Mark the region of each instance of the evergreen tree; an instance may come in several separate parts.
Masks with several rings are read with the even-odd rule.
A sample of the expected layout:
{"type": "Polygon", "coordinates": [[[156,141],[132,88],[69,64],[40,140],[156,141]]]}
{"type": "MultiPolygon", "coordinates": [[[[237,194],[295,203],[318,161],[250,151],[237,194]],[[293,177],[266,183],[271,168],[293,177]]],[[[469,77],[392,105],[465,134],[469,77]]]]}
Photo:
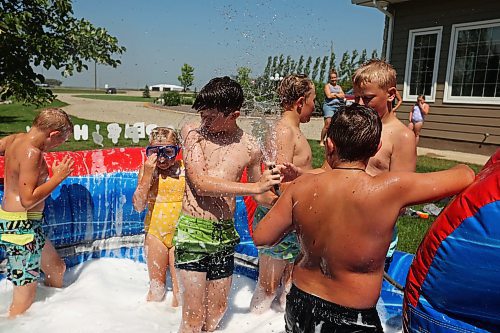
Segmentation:
{"type": "Polygon", "coordinates": [[[367,50],[365,49],[364,48],[360,56],[358,63],[358,67],[365,63],[367,60],[367,50]]]}
{"type": "Polygon", "coordinates": [[[320,63],[321,61],[321,57],[317,57],[314,64],[311,79],[313,80],[311,81],[316,81],[316,78],[318,74],[319,70],[320,63]]]}
{"type": "Polygon", "coordinates": [[[151,97],[149,87],[147,84],[143,90],[142,94],[143,98],[149,98],[151,97]]]}
{"type": "Polygon", "coordinates": [[[290,72],[290,67],[291,57],[292,56],[288,55],[285,62],[283,66],[283,71],[282,75],[285,76],[289,74],[290,72]]]}
{"type": "Polygon", "coordinates": [[[277,68],[278,56],[274,56],[272,65],[270,73],[270,76],[274,76],[277,71],[277,68]]]}
{"type": "Polygon", "coordinates": [[[324,82],[325,78],[326,67],[328,59],[328,56],[324,56],[322,62],[321,61],[320,71],[319,82],[324,82]]]}
{"type": "Polygon", "coordinates": [[[307,76],[309,76],[310,72],[311,69],[310,69],[312,61],[312,58],[313,57],[309,56],[306,62],[306,65],[305,65],[303,74],[307,76]]]}
{"type": "Polygon", "coordinates": [[[292,59],[290,63],[290,74],[294,74],[298,73],[296,71],[297,62],[296,64],[295,60],[292,59]]]}
{"type": "Polygon", "coordinates": [[[329,72],[333,69],[337,70],[336,69],[336,65],[335,63],[336,57],[332,47],[331,53],[330,56],[329,68],[329,72]]]}
{"type": "Polygon", "coordinates": [[[378,54],[376,49],[375,48],[372,52],[371,57],[371,59],[378,59],[378,54]]]}
{"type": "Polygon", "coordinates": [[[296,73],[299,74],[303,74],[304,72],[304,57],[305,56],[301,55],[296,68],[296,73]]]}
{"type": "Polygon", "coordinates": [[[282,53],[279,57],[279,60],[278,65],[276,71],[281,77],[282,75],[284,63],[284,56],[282,53]]]}

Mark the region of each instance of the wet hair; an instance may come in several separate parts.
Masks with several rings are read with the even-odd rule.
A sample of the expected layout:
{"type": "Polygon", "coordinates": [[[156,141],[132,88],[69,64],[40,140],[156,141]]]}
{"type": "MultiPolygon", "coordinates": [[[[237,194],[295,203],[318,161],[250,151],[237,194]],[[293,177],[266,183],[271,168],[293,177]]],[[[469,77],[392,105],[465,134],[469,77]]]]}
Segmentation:
{"type": "Polygon", "coordinates": [[[329,73],[329,77],[330,76],[333,74],[337,75],[338,77],[338,74],[335,69],[331,69],[329,73]]]}
{"type": "Polygon", "coordinates": [[[210,109],[215,109],[227,116],[233,112],[240,110],[243,104],[244,99],[242,87],[238,83],[227,76],[222,77],[217,77],[210,80],[200,91],[196,98],[192,108],[198,111],[210,109]]]}
{"type": "Polygon", "coordinates": [[[280,105],[285,108],[291,106],[301,97],[307,98],[311,93],[314,88],[314,83],[305,75],[299,74],[295,74],[286,76],[280,83],[277,91],[280,99],[280,105]]]}
{"type": "Polygon", "coordinates": [[[149,143],[151,143],[155,141],[159,142],[166,141],[173,141],[177,146],[180,142],[179,137],[177,132],[173,128],[167,127],[157,127],[151,130],[149,137],[149,143]]]}
{"type": "Polygon", "coordinates": [[[57,108],[49,108],[41,111],[39,113],[35,118],[32,124],[32,126],[47,132],[58,131],[62,134],[68,134],[73,132],[73,124],[69,116],[66,112],[61,109],[57,108]]]}
{"type": "Polygon", "coordinates": [[[355,72],[352,79],[353,85],[355,87],[360,87],[368,83],[373,83],[378,85],[382,89],[388,89],[392,87],[396,87],[396,72],[392,66],[388,63],[382,60],[378,59],[371,59],[359,67],[355,72]]]}
{"type": "Polygon", "coordinates": [[[369,107],[354,103],[349,106],[343,106],[332,117],[330,126],[327,133],[328,138],[332,140],[336,147],[336,151],[341,161],[345,162],[366,161],[376,153],[380,142],[382,127],[381,120],[376,111],[369,107]]]}

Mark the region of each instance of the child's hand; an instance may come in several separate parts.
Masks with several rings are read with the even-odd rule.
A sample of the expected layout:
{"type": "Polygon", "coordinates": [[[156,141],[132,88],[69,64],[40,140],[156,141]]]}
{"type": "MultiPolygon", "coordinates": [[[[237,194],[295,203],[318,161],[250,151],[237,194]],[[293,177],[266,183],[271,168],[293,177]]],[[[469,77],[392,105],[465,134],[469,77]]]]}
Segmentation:
{"type": "Polygon", "coordinates": [[[262,193],[266,192],[272,189],[274,185],[279,185],[281,181],[281,177],[280,172],[278,167],[271,163],[266,163],[266,168],[263,173],[258,183],[259,187],[259,192],[262,193]]]}
{"type": "Polygon", "coordinates": [[[300,168],[294,165],[293,163],[286,162],[281,165],[277,166],[279,170],[282,177],[282,182],[289,182],[294,180],[303,174],[303,170],[300,168]]]}
{"type": "Polygon", "coordinates": [[[155,170],[157,161],[157,157],[158,158],[156,153],[154,153],[148,157],[144,163],[144,171],[147,172],[151,172],[151,173],[155,170]]]}
{"type": "Polygon", "coordinates": [[[56,161],[53,162],[52,167],[53,177],[55,177],[59,179],[59,181],[62,181],[68,177],[73,171],[73,167],[74,161],[70,156],[66,155],[60,163],[56,161]]]}

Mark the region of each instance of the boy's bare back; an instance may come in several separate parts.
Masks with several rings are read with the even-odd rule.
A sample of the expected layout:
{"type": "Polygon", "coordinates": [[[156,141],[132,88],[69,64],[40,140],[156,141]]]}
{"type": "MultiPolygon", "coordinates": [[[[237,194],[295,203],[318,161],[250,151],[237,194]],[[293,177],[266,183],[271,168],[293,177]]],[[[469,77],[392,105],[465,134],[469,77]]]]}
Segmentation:
{"type": "MultiPolygon", "coordinates": [[[[26,211],[22,204],[20,194],[20,174],[22,174],[24,187],[31,182],[37,187],[45,182],[48,176],[48,168],[43,156],[43,152],[38,148],[34,147],[28,139],[26,133],[18,133],[10,136],[4,139],[6,143],[5,148],[5,191],[2,206],[5,211],[26,211]]],[[[43,211],[44,204],[43,200],[28,210],[30,211],[43,211]]]]}
{"type": "MultiPolygon", "coordinates": [[[[254,139],[239,128],[233,135],[219,139],[201,134],[199,129],[190,123],[182,129],[181,136],[185,138],[184,149],[187,174],[197,174],[201,181],[212,181],[202,175],[239,183],[245,167],[249,168],[249,180],[257,181],[251,177],[260,175],[260,165],[261,153],[254,139]]],[[[232,219],[234,214],[235,206],[235,195],[225,196],[220,194],[198,193],[194,185],[190,182],[188,177],[186,184],[186,193],[183,204],[183,212],[192,216],[211,220],[232,219]]]]}

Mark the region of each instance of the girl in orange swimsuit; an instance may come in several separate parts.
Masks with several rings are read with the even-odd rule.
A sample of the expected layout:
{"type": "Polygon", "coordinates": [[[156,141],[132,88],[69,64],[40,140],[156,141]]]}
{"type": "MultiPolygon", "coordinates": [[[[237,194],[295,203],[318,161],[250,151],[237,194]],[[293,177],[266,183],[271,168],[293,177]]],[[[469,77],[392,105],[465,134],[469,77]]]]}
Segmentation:
{"type": "Polygon", "coordinates": [[[138,212],[143,211],[147,206],[147,214],[144,222],[145,228],[145,251],[150,281],[150,287],[147,297],[147,301],[162,301],[167,293],[165,288],[167,268],[168,266],[171,275],[173,295],[172,306],[178,307],[179,289],[174,266],[174,251],[173,238],[177,221],[181,211],[185,184],[185,174],[182,161],[175,159],[180,149],[178,137],[173,129],[162,127],[153,129],[150,135],[150,143],[146,150],[147,158],[139,171],[137,187],[133,196],[134,207],[138,212]]]}

